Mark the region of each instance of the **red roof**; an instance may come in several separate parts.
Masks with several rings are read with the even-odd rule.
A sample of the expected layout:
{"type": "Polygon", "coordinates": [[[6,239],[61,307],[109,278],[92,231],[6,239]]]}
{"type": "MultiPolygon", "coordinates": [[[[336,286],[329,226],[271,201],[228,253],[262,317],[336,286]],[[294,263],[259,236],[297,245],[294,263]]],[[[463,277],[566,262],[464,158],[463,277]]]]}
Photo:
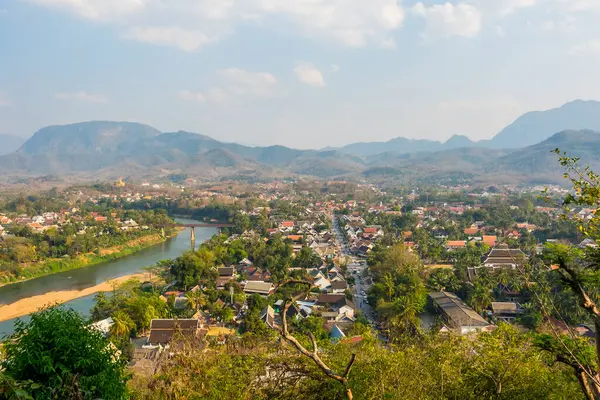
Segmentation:
{"type": "Polygon", "coordinates": [[[453,241],[448,241],[447,243],[447,247],[466,247],[466,241],[462,240],[455,240],[453,241]]]}
{"type": "Polygon", "coordinates": [[[281,226],[286,227],[294,227],[294,225],[295,225],[293,221],[283,221],[281,224],[281,226]]]}
{"type": "Polygon", "coordinates": [[[479,228],[467,228],[464,230],[464,234],[471,236],[477,234],[479,232],[479,228]]]}
{"type": "Polygon", "coordinates": [[[495,235],[489,236],[491,235],[484,235],[483,237],[483,241],[486,245],[493,246],[496,244],[497,238],[495,235]]]}
{"type": "Polygon", "coordinates": [[[370,228],[365,228],[364,231],[366,233],[377,233],[378,229],[377,228],[369,227],[370,228]]]}

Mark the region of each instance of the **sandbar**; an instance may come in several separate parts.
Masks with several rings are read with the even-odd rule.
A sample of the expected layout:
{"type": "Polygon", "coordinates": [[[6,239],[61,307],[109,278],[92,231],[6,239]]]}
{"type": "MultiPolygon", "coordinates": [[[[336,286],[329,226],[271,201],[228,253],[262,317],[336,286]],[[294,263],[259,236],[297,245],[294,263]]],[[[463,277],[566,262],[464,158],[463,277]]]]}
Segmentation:
{"type": "Polygon", "coordinates": [[[61,304],[72,300],[100,292],[105,291],[112,291],[115,286],[118,286],[131,279],[136,279],[142,281],[148,277],[148,274],[140,273],[120,277],[112,279],[91,287],[79,290],[55,291],[22,299],[10,304],[4,305],[0,305],[0,322],[24,316],[32,313],[40,309],[57,303],[61,304]]]}

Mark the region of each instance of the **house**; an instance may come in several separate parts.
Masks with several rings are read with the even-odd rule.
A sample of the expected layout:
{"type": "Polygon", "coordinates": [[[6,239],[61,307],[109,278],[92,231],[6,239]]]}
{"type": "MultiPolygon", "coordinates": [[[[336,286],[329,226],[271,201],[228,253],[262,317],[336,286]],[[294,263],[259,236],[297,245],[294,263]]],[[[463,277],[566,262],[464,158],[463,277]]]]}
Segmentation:
{"type": "Polygon", "coordinates": [[[482,242],[491,247],[493,247],[496,245],[497,241],[497,236],[493,235],[483,235],[483,237],[482,242]]]}
{"type": "Polygon", "coordinates": [[[289,230],[293,229],[295,225],[294,221],[283,221],[279,224],[279,228],[283,230],[289,230]]]}
{"type": "Polygon", "coordinates": [[[336,325],[338,324],[334,324],[331,329],[330,334],[330,339],[335,342],[336,342],[346,337],[346,336],[342,330],[336,325]]]}
{"type": "Polygon", "coordinates": [[[344,315],[349,317],[353,319],[354,317],[355,306],[353,302],[346,298],[345,294],[321,294],[317,300],[316,305],[330,310],[336,311],[340,315],[344,315]]]}
{"type": "Polygon", "coordinates": [[[105,337],[109,335],[110,331],[110,329],[114,324],[114,323],[113,319],[109,317],[109,318],[104,319],[91,324],[90,328],[94,329],[101,333],[105,337]]]}
{"type": "Polygon", "coordinates": [[[173,337],[177,334],[191,338],[197,337],[202,326],[201,325],[199,319],[152,319],[150,329],[150,334],[147,341],[147,346],[164,346],[170,343],[173,337]]]}
{"type": "Polygon", "coordinates": [[[331,281],[328,279],[324,277],[317,279],[313,282],[313,285],[318,288],[322,291],[326,290],[327,288],[331,287],[331,281]]]}
{"type": "Polygon", "coordinates": [[[504,243],[493,248],[492,249],[485,258],[481,266],[469,267],[467,271],[469,278],[473,279],[476,274],[478,269],[483,268],[487,268],[490,272],[494,272],[500,269],[506,268],[515,269],[523,264],[527,257],[520,249],[511,249],[504,243]]]}
{"type": "Polygon", "coordinates": [[[464,234],[468,236],[473,236],[479,233],[480,229],[477,227],[471,227],[464,229],[464,234]]]}
{"type": "Polygon", "coordinates": [[[333,281],[330,286],[329,291],[334,294],[343,294],[348,287],[347,282],[345,281],[333,281]]]}
{"type": "Polygon", "coordinates": [[[446,245],[446,249],[450,251],[453,250],[463,248],[467,247],[466,246],[466,240],[450,240],[452,241],[447,241],[446,245]]]}
{"type": "Polygon", "coordinates": [[[249,294],[258,294],[264,297],[268,297],[274,290],[273,285],[270,283],[262,281],[247,281],[243,289],[244,293],[249,294]]]}
{"type": "Polygon", "coordinates": [[[276,314],[274,309],[269,305],[261,312],[260,318],[268,327],[272,328],[276,328],[278,327],[278,323],[276,321],[276,314]]]}
{"type": "Polygon", "coordinates": [[[492,302],[491,306],[492,308],[492,315],[500,321],[511,323],[515,321],[518,315],[522,314],[524,311],[520,304],[516,302],[492,302]]]}
{"type": "Polygon", "coordinates": [[[303,235],[288,235],[287,238],[288,239],[295,243],[300,243],[302,242],[304,238],[303,235]]]}
{"type": "Polygon", "coordinates": [[[311,268],[306,271],[311,277],[314,281],[315,281],[319,279],[326,278],[326,276],[324,272],[317,268],[311,268]]]}
{"type": "Polygon", "coordinates": [[[218,273],[218,276],[216,282],[217,289],[223,289],[227,283],[234,279],[235,268],[233,267],[221,267],[217,269],[218,273]]]}
{"type": "Polygon", "coordinates": [[[450,330],[453,330],[463,335],[478,331],[489,331],[496,328],[475,311],[464,303],[459,297],[452,293],[443,291],[430,293],[429,296],[431,298],[433,307],[440,315],[447,325],[450,330]]]}

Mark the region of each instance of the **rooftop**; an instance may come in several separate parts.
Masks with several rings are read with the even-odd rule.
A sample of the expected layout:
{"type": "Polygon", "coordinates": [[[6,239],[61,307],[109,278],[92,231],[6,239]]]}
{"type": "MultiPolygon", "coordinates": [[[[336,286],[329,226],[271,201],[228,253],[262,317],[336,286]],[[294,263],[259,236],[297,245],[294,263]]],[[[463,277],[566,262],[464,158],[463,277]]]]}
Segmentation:
{"type": "Polygon", "coordinates": [[[452,293],[443,291],[441,292],[435,292],[428,294],[432,299],[443,312],[448,316],[449,320],[448,322],[458,328],[469,326],[479,326],[481,327],[490,325],[490,323],[462,301],[459,297],[452,293]]]}

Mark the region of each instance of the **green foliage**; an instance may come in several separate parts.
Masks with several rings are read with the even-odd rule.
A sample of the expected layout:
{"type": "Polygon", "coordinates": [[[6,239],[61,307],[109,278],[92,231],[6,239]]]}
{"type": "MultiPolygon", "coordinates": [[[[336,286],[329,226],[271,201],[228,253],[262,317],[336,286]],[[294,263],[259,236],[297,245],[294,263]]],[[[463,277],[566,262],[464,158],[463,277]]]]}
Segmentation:
{"type": "Polygon", "coordinates": [[[303,246],[296,256],[293,262],[293,266],[297,268],[305,268],[318,267],[322,265],[322,261],[320,257],[316,254],[312,248],[305,246],[303,246]]]}
{"type": "Polygon", "coordinates": [[[36,399],[94,399],[100,397],[106,399],[127,399],[125,365],[118,357],[108,341],[98,332],[87,327],[85,320],[74,311],[57,307],[53,307],[32,314],[31,321],[26,323],[19,320],[15,323],[15,332],[4,344],[5,359],[1,364],[5,374],[28,390],[30,395],[36,399]]]}
{"type": "MultiPolygon", "coordinates": [[[[510,326],[501,326],[497,332],[481,334],[478,338],[442,337],[422,337],[420,341],[401,346],[392,344],[384,346],[366,331],[361,342],[357,344],[342,341],[335,345],[319,343],[319,354],[333,370],[343,370],[351,354],[356,354],[356,360],[349,376],[349,384],[355,399],[426,400],[442,399],[557,400],[580,400],[584,398],[573,375],[558,364],[550,365],[529,339],[510,326]]],[[[242,399],[290,399],[305,400],[324,399],[340,400],[346,397],[338,382],[323,378],[323,374],[312,362],[289,346],[276,340],[250,337],[216,348],[187,347],[170,359],[165,359],[156,375],[150,378],[139,378],[133,383],[138,399],[165,398],[242,399]]]]}
{"type": "Polygon", "coordinates": [[[375,306],[379,317],[386,326],[390,337],[398,338],[407,333],[414,334],[420,332],[420,323],[417,315],[424,310],[427,298],[427,290],[421,277],[424,273],[423,267],[417,255],[408,251],[402,244],[386,249],[377,249],[375,255],[369,260],[372,264],[370,268],[372,273],[374,284],[371,288],[368,297],[369,304],[375,306]]]}

